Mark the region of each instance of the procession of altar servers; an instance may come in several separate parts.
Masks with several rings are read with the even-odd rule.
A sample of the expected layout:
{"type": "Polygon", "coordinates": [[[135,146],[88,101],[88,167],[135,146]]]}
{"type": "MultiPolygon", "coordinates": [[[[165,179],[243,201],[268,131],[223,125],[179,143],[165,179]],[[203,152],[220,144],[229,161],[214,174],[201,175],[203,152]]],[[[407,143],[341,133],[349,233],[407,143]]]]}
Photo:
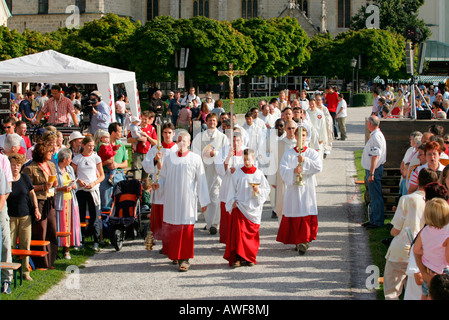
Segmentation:
{"type": "Polygon", "coordinates": [[[162,242],[161,252],[180,265],[180,271],[187,271],[190,265],[189,259],[193,258],[193,226],[198,219],[198,202],[206,222],[205,228],[212,234],[219,233],[219,242],[226,244],[225,258],[231,266],[255,265],[259,245],[259,229],[264,202],[270,200],[273,218],[277,218],[280,224],[276,240],[282,243],[294,245],[300,255],[305,254],[312,241],[316,239],[318,228],[315,175],[322,171],[323,160],[331,151],[333,137],[332,126],[327,122],[333,119],[325,116],[324,106],[317,107],[314,98],[304,107],[285,107],[277,118],[267,116],[266,112],[247,112],[243,126],[239,126],[234,120],[233,126],[223,119],[219,127],[218,115],[211,113],[206,118],[207,129],[194,135],[193,141],[190,134],[183,134],[168,123],[161,127],[163,132],[173,131],[171,138],[166,141],[166,134],[161,145],[152,147],[143,162],[143,169],[154,177],[158,173],[157,187],[152,193],[153,201],[151,221],[154,238],[162,242]],[[188,143],[180,151],[179,140],[188,139],[188,143]],[[303,185],[296,184],[298,175],[302,178],[303,185]],[[178,137],[174,143],[176,133],[178,137]]]}

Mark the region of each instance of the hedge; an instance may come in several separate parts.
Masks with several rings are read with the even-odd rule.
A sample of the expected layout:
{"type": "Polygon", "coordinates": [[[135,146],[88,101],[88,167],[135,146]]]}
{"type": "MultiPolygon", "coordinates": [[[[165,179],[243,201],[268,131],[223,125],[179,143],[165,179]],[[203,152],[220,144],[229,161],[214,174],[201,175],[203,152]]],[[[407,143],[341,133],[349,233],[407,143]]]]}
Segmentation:
{"type": "MultiPolygon", "coordinates": [[[[353,96],[353,102],[352,107],[357,107],[372,106],[374,101],[374,98],[372,93],[355,93],[353,96]]],[[[349,107],[351,107],[350,102],[350,92],[341,92],[344,96],[345,99],[348,104],[349,107]]]]}
{"type": "MultiPolygon", "coordinates": [[[[279,96],[274,96],[270,97],[264,97],[248,98],[244,98],[234,99],[234,113],[237,114],[246,114],[250,109],[254,107],[258,107],[258,104],[260,100],[265,100],[269,102],[271,98],[276,98],[279,96]]],[[[223,102],[223,108],[224,108],[226,112],[230,112],[230,100],[228,99],[224,99],[223,102]]]]}

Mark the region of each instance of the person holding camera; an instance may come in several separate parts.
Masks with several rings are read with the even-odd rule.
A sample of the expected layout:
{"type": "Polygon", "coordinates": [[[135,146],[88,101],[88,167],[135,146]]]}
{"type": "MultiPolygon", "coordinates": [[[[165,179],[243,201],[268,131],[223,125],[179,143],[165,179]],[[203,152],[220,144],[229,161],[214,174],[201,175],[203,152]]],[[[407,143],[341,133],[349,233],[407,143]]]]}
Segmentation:
{"type": "Polygon", "coordinates": [[[36,119],[31,123],[35,124],[39,124],[42,118],[45,114],[49,113],[49,119],[48,123],[55,125],[60,125],[69,126],[71,117],[73,122],[75,126],[79,126],[78,120],[76,116],[74,107],[70,99],[64,96],[62,92],[62,88],[58,85],[54,85],[51,90],[52,97],[45,103],[44,107],[40,110],[38,115],[36,119]]]}
{"type": "Polygon", "coordinates": [[[100,92],[95,90],[96,91],[91,92],[90,96],[90,100],[92,103],[92,107],[90,125],[90,133],[93,134],[100,129],[106,130],[107,132],[110,122],[111,124],[111,110],[109,106],[103,101],[102,102],[102,97],[100,92]]]}

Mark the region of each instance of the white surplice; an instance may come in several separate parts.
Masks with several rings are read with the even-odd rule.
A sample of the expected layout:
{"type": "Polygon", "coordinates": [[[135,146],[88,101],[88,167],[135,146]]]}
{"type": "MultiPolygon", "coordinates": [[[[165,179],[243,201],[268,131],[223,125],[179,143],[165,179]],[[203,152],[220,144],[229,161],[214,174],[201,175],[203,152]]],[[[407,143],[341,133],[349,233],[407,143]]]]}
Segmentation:
{"type": "Polygon", "coordinates": [[[262,172],[258,169],[252,174],[247,174],[242,171],[242,167],[234,172],[228,194],[228,197],[226,203],[226,210],[231,213],[233,203],[237,200],[237,207],[248,220],[256,224],[260,224],[264,202],[268,199],[270,191],[270,187],[267,180],[262,172]],[[249,183],[260,183],[259,187],[259,191],[255,196],[253,193],[253,188],[249,183]]]}
{"type": "Polygon", "coordinates": [[[159,176],[159,182],[164,198],[164,222],[169,224],[178,225],[187,225],[194,224],[197,219],[197,206],[198,200],[202,208],[210,204],[210,200],[208,187],[203,164],[200,156],[190,151],[186,156],[179,157],[177,152],[171,152],[166,158],[159,176]]]}
{"type": "Polygon", "coordinates": [[[306,158],[302,164],[303,171],[302,173],[304,186],[296,186],[295,183],[297,174],[293,171],[298,165],[298,157],[299,153],[293,148],[285,152],[280,165],[280,174],[286,186],[283,203],[282,214],[287,217],[301,217],[318,214],[316,198],[315,182],[314,175],[322,171],[322,161],[318,152],[310,148],[308,148],[301,154],[306,158]]]}
{"type": "MultiPolygon", "coordinates": [[[[144,161],[142,163],[143,168],[148,174],[152,175],[153,180],[155,182],[158,169],[154,163],[154,159],[158,151],[157,146],[153,146],[148,152],[145,157],[144,161]]],[[[163,204],[164,202],[161,189],[151,191],[151,197],[152,203],[157,204],[163,204]]],[[[161,148],[162,158],[162,164],[164,164],[166,158],[168,153],[173,152],[178,152],[178,146],[176,143],[170,148],[161,148]]]]}
{"type": "Polygon", "coordinates": [[[240,169],[243,165],[243,154],[239,156],[240,155],[235,155],[231,157],[228,164],[228,168],[226,170],[224,165],[230,149],[230,146],[225,146],[221,152],[222,158],[220,163],[216,163],[216,170],[218,174],[222,180],[222,182],[219,194],[220,196],[220,202],[226,202],[228,193],[230,186],[232,177],[231,170],[232,167],[236,168],[236,170],[240,169]]]}

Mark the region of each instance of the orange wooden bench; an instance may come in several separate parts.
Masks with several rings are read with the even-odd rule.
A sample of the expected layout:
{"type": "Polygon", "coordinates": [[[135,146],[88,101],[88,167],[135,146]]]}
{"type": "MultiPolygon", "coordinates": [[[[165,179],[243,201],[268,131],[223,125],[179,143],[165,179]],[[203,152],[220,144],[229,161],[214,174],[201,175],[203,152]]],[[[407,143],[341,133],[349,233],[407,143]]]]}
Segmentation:
{"type": "Polygon", "coordinates": [[[13,257],[17,257],[18,259],[22,259],[26,257],[26,256],[35,257],[44,257],[49,254],[48,253],[47,251],[28,250],[17,249],[13,249],[12,248],[11,253],[13,257]]]}
{"type": "Polygon", "coordinates": [[[57,232],[57,237],[67,237],[71,235],[71,232],[57,232]]]}
{"type": "Polygon", "coordinates": [[[19,272],[20,276],[20,285],[24,284],[23,283],[23,275],[22,264],[20,263],[12,263],[2,262],[1,265],[1,269],[12,270],[13,270],[14,280],[14,288],[17,288],[17,272],[19,272]]]}
{"type": "MultiPolygon", "coordinates": [[[[31,240],[30,245],[31,246],[46,246],[50,244],[50,241],[44,240],[31,240]]],[[[19,244],[19,240],[18,239],[17,244],[19,244]]]]}

